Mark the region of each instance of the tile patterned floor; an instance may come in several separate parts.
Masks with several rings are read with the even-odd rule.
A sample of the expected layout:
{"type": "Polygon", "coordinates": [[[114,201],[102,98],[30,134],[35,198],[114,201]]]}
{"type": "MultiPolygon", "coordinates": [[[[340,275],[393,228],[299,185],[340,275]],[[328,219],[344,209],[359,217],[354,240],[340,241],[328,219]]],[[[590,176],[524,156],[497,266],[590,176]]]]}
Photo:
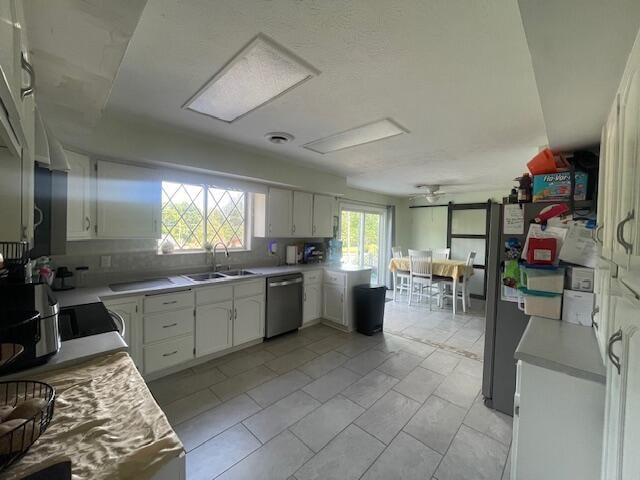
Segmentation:
{"type": "Polygon", "coordinates": [[[343,333],[319,324],[149,383],[149,387],[187,449],[187,479],[196,480],[280,479],[284,480],[359,479],[508,480],[512,418],[484,407],[481,394],[484,319],[480,311],[452,316],[450,311],[390,301],[385,310],[385,332],[371,337],[343,333]]]}

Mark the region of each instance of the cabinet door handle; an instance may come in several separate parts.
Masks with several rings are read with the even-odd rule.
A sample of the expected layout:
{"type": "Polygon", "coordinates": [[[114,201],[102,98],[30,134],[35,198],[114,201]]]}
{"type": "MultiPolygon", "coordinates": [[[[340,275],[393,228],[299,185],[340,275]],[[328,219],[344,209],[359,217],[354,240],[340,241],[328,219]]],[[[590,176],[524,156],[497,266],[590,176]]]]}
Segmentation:
{"type": "Polygon", "coordinates": [[[173,323],[168,325],[163,325],[162,328],[169,328],[174,327],[178,325],[177,323],[173,323]]]}
{"type": "Polygon", "coordinates": [[[602,231],[604,227],[604,225],[600,225],[596,227],[595,232],[595,241],[601,245],[603,244],[603,240],[601,239],[600,234],[602,231]]]}
{"type": "Polygon", "coordinates": [[[591,315],[592,322],[596,330],[600,329],[599,328],[599,324],[595,321],[595,315],[600,312],[599,307],[595,307],[592,312],[591,315]]]}
{"type": "Polygon", "coordinates": [[[620,329],[610,336],[608,343],[607,354],[610,360],[616,368],[618,374],[620,374],[621,366],[620,357],[613,352],[613,345],[617,342],[622,341],[622,330],[620,329]]]}
{"type": "Polygon", "coordinates": [[[177,350],[169,353],[162,354],[163,357],[168,357],[173,355],[179,352],[177,350]]]}
{"type": "Polygon", "coordinates": [[[163,305],[169,305],[178,303],[178,301],[176,300],[171,301],[163,302],[163,305]]]}
{"type": "Polygon", "coordinates": [[[315,235],[316,231],[316,227],[314,224],[312,227],[312,234],[315,235]]]}
{"type": "Polygon", "coordinates": [[[88,231],[90,230],[90,220],[88,216],[86,216],[85,219],[85,230],[88,231]]]}
{"type": "Polygon", "coordinates": [[[34,92],[35,78],[35,74],[34,70],[32,66],[26,59],[24,52],[21,52],[21,66],[29,75],[29,83],[27,87],[21,88],[21,99],[23,99],[27,96],[32,95],[34,92]]]}
{"type": "Polygon", "coordinates": [[[36,222],[34,219],[34,227],[33,225],[34,230],[39,227],[42,223],[44,218],[42,210],[36,205],[34,205],[34,213],[38,213],[38,219],[36,222]]]}
{"type": "Polygon", "coordinates": [[[345,302],[344,301],[344,293],[342,293],[341,296],[341,303],[345,302]]]}
{"type": "Polygon", "coordinates": [[[233,310],[231,309],[228,310],[229,316],[229,321],[232,321],[233,319],[233,310]]]}
{"type": "Polygon", "coordinates": [[[237,312],[237,308],[234,308],[234,318],[236,321],[238,316],[237,312]]]}
{"type": "Polygon", "coordinates": [[[296,231],[296,227],[294,223],[292,226],[292,233],[295,233],[296,231]]]}
{"type": "Polygon", "coordinates": [[[623,220],[618,223],[617,230],[617,240],[620,245],[624,248],[626,254],[632,253],[633,245],[627,242],[624,238],[624,227],[626,223],[633,219],[634,219],[634,215],[635,211],[631,210],[623,220]]]}
{"type": "Polygon", "coordinates": [[[303,294],[304,303],[305,302],[307,301],[307,295],[306,290],[303,294]]]}

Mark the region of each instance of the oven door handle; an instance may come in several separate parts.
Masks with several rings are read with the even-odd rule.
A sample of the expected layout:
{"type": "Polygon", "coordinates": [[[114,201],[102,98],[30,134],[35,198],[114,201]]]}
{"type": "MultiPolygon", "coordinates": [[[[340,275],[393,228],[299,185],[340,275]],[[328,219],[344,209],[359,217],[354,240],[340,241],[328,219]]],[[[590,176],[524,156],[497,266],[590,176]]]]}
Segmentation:
{"type": "Polygon", "coordinates": [[[125,332],[126,326],[124,320],[121,315],[111,310],[108,310],[108,312],[111,317],[115,323],[119,333],[124,340],[125,337],[125,332]]]}

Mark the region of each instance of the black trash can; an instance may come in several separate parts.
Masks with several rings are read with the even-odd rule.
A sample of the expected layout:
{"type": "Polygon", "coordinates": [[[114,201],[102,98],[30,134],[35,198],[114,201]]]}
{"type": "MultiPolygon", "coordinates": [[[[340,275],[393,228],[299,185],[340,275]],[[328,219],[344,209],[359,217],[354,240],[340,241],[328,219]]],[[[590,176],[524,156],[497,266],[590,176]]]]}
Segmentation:
{"type": "Polygon", "coordinates": [[[362,334],[369,335],[382,331],[386,293],[386,287],[382,286],[367,284],[354,286],[354,301],[356,330],[362,334]]]}

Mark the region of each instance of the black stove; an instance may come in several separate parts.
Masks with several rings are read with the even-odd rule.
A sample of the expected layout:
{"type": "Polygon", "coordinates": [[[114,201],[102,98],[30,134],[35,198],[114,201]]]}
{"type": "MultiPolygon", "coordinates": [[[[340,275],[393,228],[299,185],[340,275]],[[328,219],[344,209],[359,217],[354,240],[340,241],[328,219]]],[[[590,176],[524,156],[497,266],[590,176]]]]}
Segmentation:
{"type": "Polygon", "coordinates": [[[62,341],[68,340],[115,331],[118,331],[117,326],[103,303],[98,302],[61,308],[58,318],[60,336],[62,341]]]}

